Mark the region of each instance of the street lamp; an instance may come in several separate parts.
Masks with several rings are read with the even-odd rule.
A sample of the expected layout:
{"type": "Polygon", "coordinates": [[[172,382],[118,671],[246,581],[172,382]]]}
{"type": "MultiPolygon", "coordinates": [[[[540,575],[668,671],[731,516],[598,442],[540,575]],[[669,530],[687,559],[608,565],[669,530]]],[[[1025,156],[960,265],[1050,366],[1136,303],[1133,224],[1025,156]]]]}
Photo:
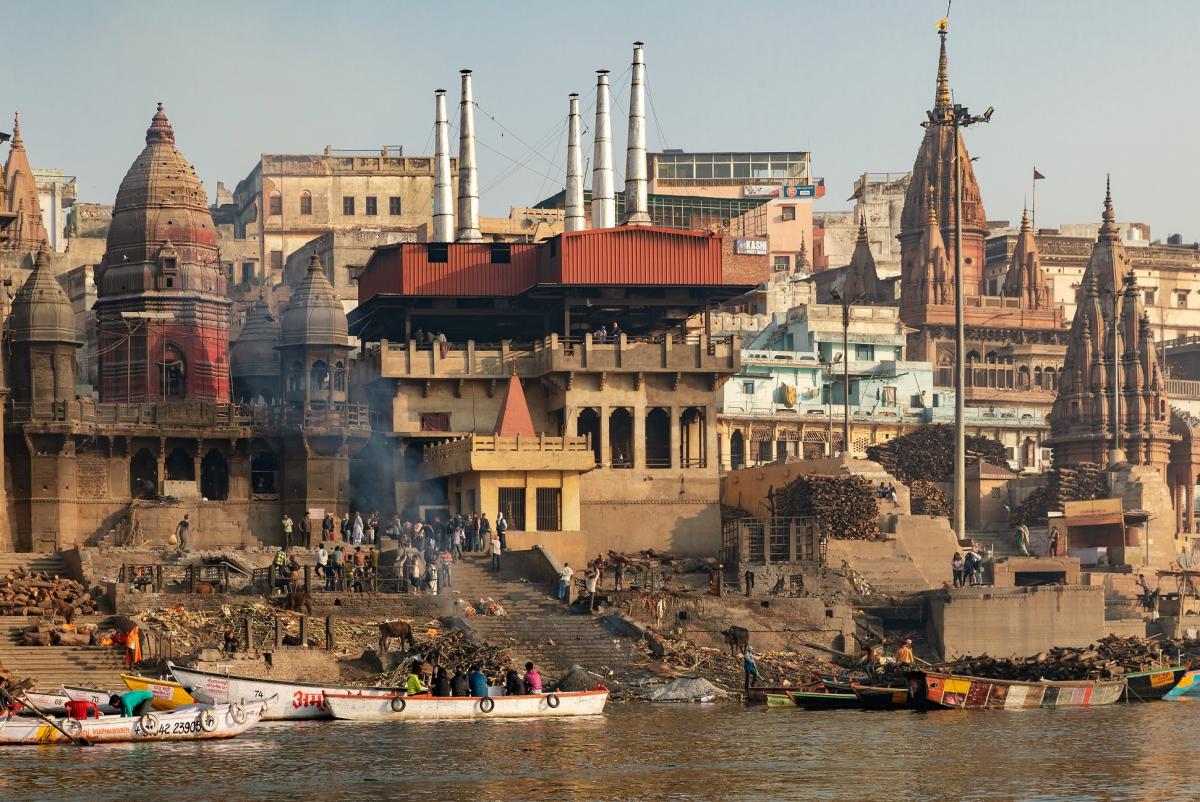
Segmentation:
{"type": "MultiPolygon", "coordinates": [[[[990,105],[982,115],[972,115],[965,106],[954,104],[946,117],[939,119],[931,112],[923,126],[943,126],[951,128],[955,152],[953,176],[955,212],[954,234],[955,246],[955,404],[954,502],[953,515],[954,529],[959,540],[965,538],[965,463],[966,459],[965,436],[965,329],[964,320],[965,298],[962,264],[962,168],[959,152],[960,129],[976,124],[989,122],[994,110],[990,105]]],[[[943,30],[938,32],[944,38],[947,33],[943,30]]]]}
{"type": "Polygon", "coordinates": [[[826,372],[825,392],[827,424],[828,428],[827,433],[828,457],[834,457],[833,446],[832,396],[833,378],[833,369],[836,364],[843,359],[844,354],[839,354],[832,360],[827,360],[819,358],[820,363],[826,372]]]}
{"type": "MultiPolygon", "coordinates": [[[[848,331],[850,319],[850,309],[853,304],[862,300],[864,295],[861,291],[849,297],[849,291],[845,296],[836,289],[830,289],[830,296],[839,303],[842,311],[842,327],[843,333],[842,344],[844,413],[843,424],[843,447],[844,453],[852,455],[850,435],[849,368],[848,343],[848,331]]],[[[849,271],[846,279],[850,278],[849,271]]]]}

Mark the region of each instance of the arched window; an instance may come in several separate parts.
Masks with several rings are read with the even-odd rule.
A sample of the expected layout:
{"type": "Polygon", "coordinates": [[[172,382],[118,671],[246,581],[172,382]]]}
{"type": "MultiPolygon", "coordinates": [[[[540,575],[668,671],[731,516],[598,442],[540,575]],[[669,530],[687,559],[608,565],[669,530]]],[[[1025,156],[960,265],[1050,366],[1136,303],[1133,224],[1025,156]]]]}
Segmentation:
{"type": "Polygon", "coordinates": [[[165,460],[166,478],[172,481],[195,481],[195,464],[192,456],[185,448],[177,447],[170,452],[165,460]]]}
{"type": "Polygon", "coordinates": [[[1033,375],[1033,382],[1035,387],[1039,389],[1046,389],[1043,384],[1043,374],[1041,366],[1037,366],[1034,370],[1033,375]]]}
{"type": "Polygon", "coordinates": [[[1054,368],[1048,367],[1044,370],[1043,377],[1043,388],[1047,390],[1053,391],[1057,390],[1057,374],[1054,368]]]}
{"type": "Polygon", "coordinates": [[[312,366],[310,371],[311,383],[310,387],[312,392],[325,392],[329,390],[330,374],[328,364],[322,360],[317,360],[312,366]]]}
{"type": "Polygon", "coordinates": [[[182,350],[176,345],[172,343],[166,347],[160,369],[163,385],[163,396],[169,398],[183,398],[186,394],[186,362],[182,350]]]}
{"type": "Polygon", "coordinates": [[[218,449],[210,449],[201,462],[201,495],[208,500],[224,500],[228,498],[229,478],[228,464],[223,454],[218,449]]]}
{"type": "Polygon", "coordinates": [[[1017,375],[1017,385],[1019,389],[1027,390],[1030,389],[1030,371],[1028,366],[1023,365],[1018,368],[1017,375]]]}
{"type": "Polygon", "coordinates": [[[335,366],[334,375],[334,388],[335,392],[345,392],[346,386],[346,369],[343,361],[338,361],[335,366]]]}
{"type": "Polygon", "coordinates": [[[302,363],[298,361],[293,361],[289,367],[287,380],[288,382],[288,392],[302,393],[304,388],[304,369],[302,363]]]}
{"type": "Polygon", "coordinates": [[[301,193],[300,200],[300,215],[312,215],[312,197],[310,192],[306,190],[301,193]]]}
{"type": "Polygon", "coordinates": [[[745,463],[745,443],[743,433],[739,430],[735,430],[730,437],[730,463],[732,469],[738,469],[744,467],[745,463]]]}
{"type": "Polygon", "coordinates": [[[251,493],[256,496],[273,496],[278,493],[277,484],[279,461],[271,451],[265,450],[254,454],[251,461],[251,493]]]}
{"type": "Polygon", "coordinates": [[[273,191],[269,198],[269,215],[278,216],[282,214],[282,199],[281,194],[277,191],[273,191]]]}
{"type": "Polygon", "coordinates": [[[130,495],[134,498],[152,498],[157,495],[158,475],[157,460],[154,454],[147,448],[142,448],[134,456],[130,463],[130,495]]]}

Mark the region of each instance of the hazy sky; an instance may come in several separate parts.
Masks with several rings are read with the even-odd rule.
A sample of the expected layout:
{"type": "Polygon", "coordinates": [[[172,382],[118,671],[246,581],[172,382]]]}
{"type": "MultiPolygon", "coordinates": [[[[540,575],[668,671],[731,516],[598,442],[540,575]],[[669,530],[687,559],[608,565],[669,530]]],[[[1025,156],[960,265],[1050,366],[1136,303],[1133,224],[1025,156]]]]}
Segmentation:
{"type": "MultiPolygon", "coordinates": [[[[4,104],[22,112],[23,132],[33,164],[78,175],[80,200],[112,203],[119,181],[140,149],[156,100],[164,101],[182,151],[196,167],[211,195],[217,179],[231,186],[247,174],[261,152],[318,152],[327,144],[350,149],[402,144],[410,155],[430,153],[434,89],[443,86],[456,106],[459,68],[474,69],[482,203],[487,215],[535,202],[564,184],[566,94],[579,91],[589,124],[596,67],[612,68],[619,112],[613,119],[621,168],[630,42],[645,40],[650,94],[649,146],[698,150],[808,150],[829,191],[816,209],[846,209],[852,181],[861,171],[909,171],[922,133],[918,125],[932,102],[937,52],[936,22],[945,12],[945,0],[870,2],[669,2],[413,3],[349,2],[44,2],[7,5],[4,104]]],[[[950,70],[957,101],[979,112],[994,105],[993,122],[967,134],[989,219],[1019,219],[1034,164],[1048,177],[1038,185],[1038,223],[1098,221],[1106,170],[1111,172],[1118,218],[1148,222],[1156,239],[1177,231],[1196,240],[1197,128],[1196,78],[1200,75],[1200,51],[1194,43],[1200,8],[1195,2],[1042,2],[956,0],[951,17],[950,70]]]]}

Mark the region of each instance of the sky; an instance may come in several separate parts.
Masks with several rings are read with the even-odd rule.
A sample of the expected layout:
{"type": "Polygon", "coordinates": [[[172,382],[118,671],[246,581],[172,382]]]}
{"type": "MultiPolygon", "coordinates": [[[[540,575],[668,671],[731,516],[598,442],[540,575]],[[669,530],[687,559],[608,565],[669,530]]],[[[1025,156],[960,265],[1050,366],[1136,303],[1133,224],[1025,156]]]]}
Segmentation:
{"type": "MultiPolygon", "coordinates": [[[[112,204],[118,184],[142,146],[156,100],[164,102],[180,147],[212,194],[218,180],[231,187],[248,174],[262,152],[315,153],[324,149],[402,145],[409,156],[432,153],[433,90],[446,88],[452,110],[457,104],[460,67],[474,69],[483,213],[496,216],[554,194],[564,183],[567,94],[580,92],[584,121],[590,123],[596,68],[613,70],[616,162],[621,173],[631,42],[646,41],[649,147],[705,151],[803,150],[812,152],[813,174],[825,178],[828,193],[815,210],[848,209],[853,179],[861,173],[910,171],[922,133],[919,124],[933,100],[937,55],[936,21],[946,14],[945,0],[859,0],[732,3],[705,0],[584,3],[226,1],[182,2],[50,0],[5,8],[7,78],[1,103],[21,112],[23,136],[34,168],[56,168],[77,177],[80,201],[112,204]]],[[[1195,205],[1200,166],[1193,155],[1200,110],[1193,98],[1200,57],[1192,39],[1200,18],[1200,5],[1187,0],[1135,4],[1113,0],[956,0],[950,13],[950,75],[956,101],[978,112],[995,107],[992,121],[967,133],[989,220],[1019,220],[1034,166],[1047,177],[1037,187],[1038,225],[1099,221],[1106,172],[1111,174],[1118,219],[1149,223],[1156,240],[1178,232],[1189,242],[1200,238],[1195,205]]]]}

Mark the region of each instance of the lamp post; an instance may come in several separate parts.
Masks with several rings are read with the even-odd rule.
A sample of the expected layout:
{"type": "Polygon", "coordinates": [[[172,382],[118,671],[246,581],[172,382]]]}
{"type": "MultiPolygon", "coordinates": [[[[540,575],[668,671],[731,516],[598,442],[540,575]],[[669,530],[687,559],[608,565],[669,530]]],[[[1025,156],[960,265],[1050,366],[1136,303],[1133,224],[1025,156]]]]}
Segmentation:
{"type": "Polygon", "coordinates": [[[961,129],[979,123],[988,123],[995,109],[989,106],[983,115],[971,115],[966,106],[954,104],[945,117],[938,118],[931,112],[923,126],[945,126],[951,129],[955,155],[953,159],[954,208],[955,274],[954,288],[955,306],[955,433],[953,526],[958,539],[965,539],[965,463],[966,459],[965,436],[965,326],[964,321],[965,295],[962,265],[962,168],[958,146],[961,129]]]}
{"type": "Polygon", "coordinates": [[[850,415],[849,384],[848,331],[850,319],[850,311],[852,304],[862,300],[864,294],[860,292],[849,298],[848,292],[844,295],[836,289],[830,289],[830,296],[839,303],[842,313],[842,328],[843,396],[843,452],[852,455],[850,435],[851,431],[850,415]]]}
{"type": "Polygon", "coordinates": [[[831,459],[834,455],[833,448],[832,392],[833,382],[833,366],[843,356],[840,356],[831,361],[829,360],[819,359],[820,363],[826,371],[825,392],[827,426],[827,435],[828,455],[831,459]]]}

